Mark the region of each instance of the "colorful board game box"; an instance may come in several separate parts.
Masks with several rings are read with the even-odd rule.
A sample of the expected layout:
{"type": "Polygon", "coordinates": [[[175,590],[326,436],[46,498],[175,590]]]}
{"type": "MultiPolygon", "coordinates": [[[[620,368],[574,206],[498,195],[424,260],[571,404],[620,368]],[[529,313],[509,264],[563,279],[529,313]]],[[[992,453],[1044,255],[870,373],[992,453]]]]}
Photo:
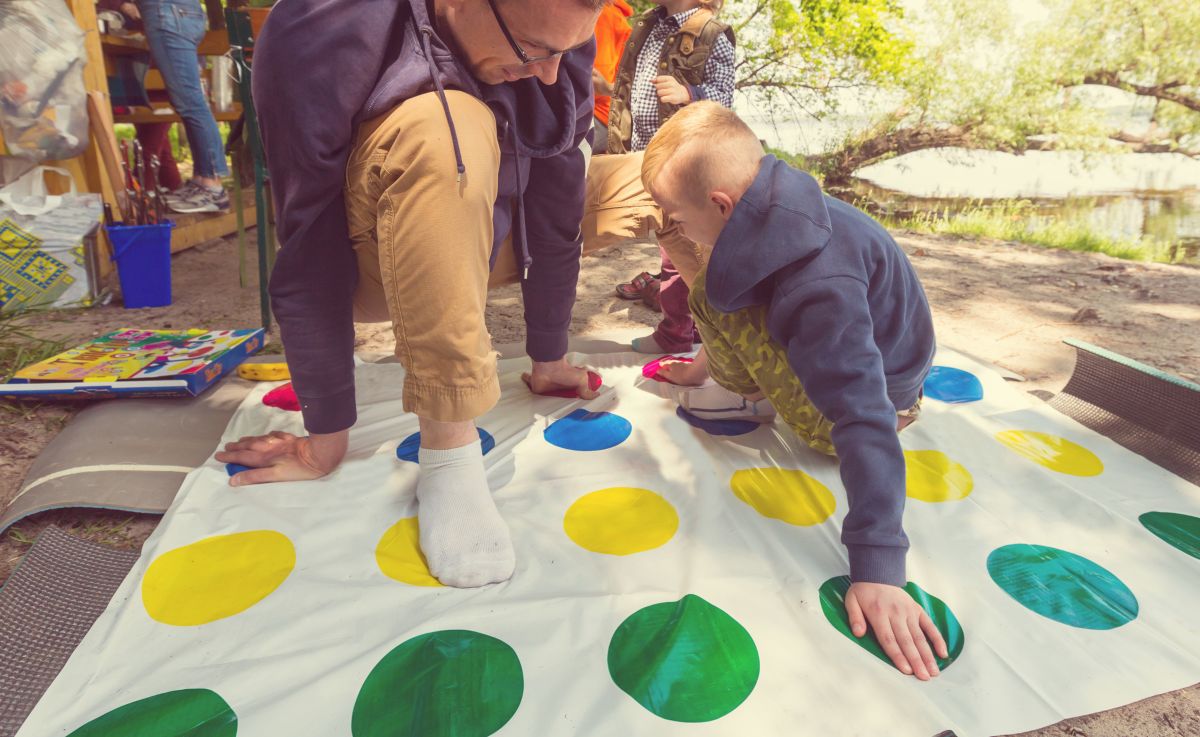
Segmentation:
{"type": "Polygon", "coordinates": [[[94,398],[196,396],[262,348],[264,335],[263,329],[229,330],[190,330],[172,331],[123,329],[105,335],[18,371],[8,384],[0,384],[0,397],[14,398],[31,397],[50,399],[89,399],[94,398]]]}

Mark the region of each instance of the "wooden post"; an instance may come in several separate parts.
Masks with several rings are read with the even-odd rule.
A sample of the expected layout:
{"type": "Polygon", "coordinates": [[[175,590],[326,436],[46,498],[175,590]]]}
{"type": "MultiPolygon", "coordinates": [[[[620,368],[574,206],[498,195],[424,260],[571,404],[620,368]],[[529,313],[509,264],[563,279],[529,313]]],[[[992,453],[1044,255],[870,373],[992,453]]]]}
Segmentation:
{"type": "MultiPolygon", "coordinates": [[[[87,58],[83,71],[85,89],[89,92],[102,92],[105,103],[111,105],[106,78],[95,9],[93,0],[65,0],[84,36],[84,42],[87,58]]],[[[46,165],[64,168],[71,173],[78,191],[101,193],[103,200],[113,207],[114,213],[119,211],[116,195],[105,174],[100,150],[95,138],[89,135],[89,143],[84,153],[79,157],[62,161],[47,161],[46,165]]],[[[97,242],[101,279],[112,271],[111,252],[107,238],[102,228],[97,242]]],[[[47,180],[47,188],[51,193],[61,193],[69,190],[65,183],[47,180]]]]}

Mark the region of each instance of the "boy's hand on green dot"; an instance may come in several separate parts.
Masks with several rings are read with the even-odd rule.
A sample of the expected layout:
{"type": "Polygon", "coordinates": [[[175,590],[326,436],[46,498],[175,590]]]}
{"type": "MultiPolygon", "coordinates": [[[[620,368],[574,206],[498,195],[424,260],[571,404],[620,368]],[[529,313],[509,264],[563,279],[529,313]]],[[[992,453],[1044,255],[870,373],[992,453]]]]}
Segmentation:
{"type": "Polygon", "coordinates": [[[890,657],[897,668],[906,675],[915,674],[918,679],[924,681],[940,674],[933,652],[942,658],[948,657],[948,650],[944,639],[926,612],[900,587],[877,583],[857,582],[852,584],[845,597],[845,602],[852,633],[859,638],[867,634],[868,625],[885,653],[890,657]]]}

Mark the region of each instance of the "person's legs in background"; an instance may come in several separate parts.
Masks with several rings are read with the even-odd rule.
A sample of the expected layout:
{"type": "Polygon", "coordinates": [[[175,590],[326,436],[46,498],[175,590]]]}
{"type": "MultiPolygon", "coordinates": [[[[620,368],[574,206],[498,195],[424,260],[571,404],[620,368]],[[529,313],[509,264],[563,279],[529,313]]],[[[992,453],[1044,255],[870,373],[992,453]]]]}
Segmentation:
{"type": "Polygon", "coordinates": [[[641,180],[642,152],[627,154],[594,157],[588,175],[588,186],[582,230],[587,252],[630,241],[657,238],[664,268],[660,285],[660,296],[664,317],[655,335],[637,339],[634,349],[649,353],[691,350],[694,334],[687,308],[688,286],[700,270],[703,256],[696,244],[682,236],[674,224],[665,220],[660,208],[645,190],[641,180]],[[659,334],[672,345],[656,345],[659,334]],[[673,273],[677,275],[669,285],[673,273]]]}
{"type": "Polygon", "coordinates": [[[670,257],[660,245],[662,260],[659,281],[659,301],[663,316],[652,335],[633,340],[634,351],[651,354],[690,352],[694,343],[700,342],[688,305],[689,288],[675,267],[670,257]]]}
{"type": "Polygon", "coordinates": [[[182,180],[170,144],[169,133],[172,123],[163,122],[161,123],[145,123],[135,124],[136,136],[142,147],[145,158],[148,164],[153,156],[158,156],[159,162],[158,183],[161,188],[170,192],[177,190],[182,186],[182,180]]]}
{"type": "Polygon", "coordinates": [[[203,91],[197,54],[198,45],[205,35],[206,16],[199,4],[188,0],[140,0],[139,4],[152,56],[161,73],[173,107],[183,120],[193,159],[193,178],[167,202],[178,212],[215,212],[229,209],[229,200],[220,179],[229,174],[221,134],[203,91]]]}

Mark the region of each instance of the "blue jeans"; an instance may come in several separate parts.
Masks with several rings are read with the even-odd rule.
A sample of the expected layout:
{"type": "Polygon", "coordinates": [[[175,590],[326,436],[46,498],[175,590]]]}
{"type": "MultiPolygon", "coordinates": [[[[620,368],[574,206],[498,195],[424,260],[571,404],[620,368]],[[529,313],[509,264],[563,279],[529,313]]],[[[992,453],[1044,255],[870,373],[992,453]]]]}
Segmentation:
{"type": "Polygon", "coordinates": [[[183,121],[194,162],[194,175],[198,177],[215,177],[229,174],[220,132],[202,88],[198,59],[198,46],[206,32],[206,16],[198,0],[137,0],[151,53],[162,75],[172,105],[183,121]]]}

